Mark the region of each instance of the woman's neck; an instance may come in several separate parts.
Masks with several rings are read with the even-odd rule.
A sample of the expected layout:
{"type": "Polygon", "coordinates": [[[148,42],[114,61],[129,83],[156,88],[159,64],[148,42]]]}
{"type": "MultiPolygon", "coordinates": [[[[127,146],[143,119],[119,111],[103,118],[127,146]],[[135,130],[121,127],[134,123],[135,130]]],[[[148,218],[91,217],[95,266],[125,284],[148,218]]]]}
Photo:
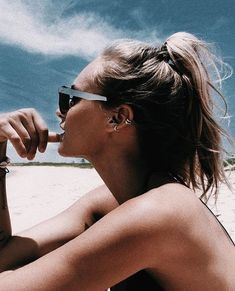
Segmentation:
{"type": "Polygon", "coordinates": [[[106,185],[115,197],[120,204],[124,203],[124,202],[145,192],[146,192],[146,187],[150,173],[149,169],[143,161],[139,157],[131,158],[130,155],[126,155],[116,154],[112,153],[111,155],[107,155],[104,157],[91,161],[93,165],[103,180],[106,185]]]}

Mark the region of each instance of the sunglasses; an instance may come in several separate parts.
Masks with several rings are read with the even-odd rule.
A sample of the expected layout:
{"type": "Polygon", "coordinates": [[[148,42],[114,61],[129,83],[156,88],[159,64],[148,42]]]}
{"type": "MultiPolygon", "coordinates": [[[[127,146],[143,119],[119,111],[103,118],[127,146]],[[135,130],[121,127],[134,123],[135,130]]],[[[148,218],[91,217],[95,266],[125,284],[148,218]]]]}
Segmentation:
{"type": "Polygon", "coordinates": [[[95,94],[84,92],[74,89],[72,84],[71,88],[66,86],[62,86],[58,89],[59,97],[59,109],[62,114],[66,114],[70,108],[76,104],[83,99],[90,100],[103,101],[107,101],[107,97],[95,94]]]}

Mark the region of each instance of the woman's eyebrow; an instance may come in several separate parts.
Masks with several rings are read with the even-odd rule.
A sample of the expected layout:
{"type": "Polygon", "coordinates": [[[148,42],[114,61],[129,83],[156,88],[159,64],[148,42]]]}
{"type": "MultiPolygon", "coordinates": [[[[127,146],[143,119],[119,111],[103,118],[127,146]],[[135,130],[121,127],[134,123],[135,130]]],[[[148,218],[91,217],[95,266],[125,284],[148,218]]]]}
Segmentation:
{"type": "Polygon", "coordinates": [[[78,86],[77,88],[75,84],[72,84],[70,88],[74,90],[78,90],[83,92],[83,90],[80,90],[78,86]]]}

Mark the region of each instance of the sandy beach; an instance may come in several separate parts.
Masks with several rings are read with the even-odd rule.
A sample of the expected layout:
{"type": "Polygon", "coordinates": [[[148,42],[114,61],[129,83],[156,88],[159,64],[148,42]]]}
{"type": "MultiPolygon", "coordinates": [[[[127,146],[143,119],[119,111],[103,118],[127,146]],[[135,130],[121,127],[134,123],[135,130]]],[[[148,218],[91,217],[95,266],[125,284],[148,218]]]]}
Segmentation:
{"type": "MultiPolygon", "coordinates": [[[[73,167],[36,166],[11,166],[7,179],[8,198],[8,202],[11,216],[13,231],[15,233],[19,232],[55,215],[62,211],[75,202],[80,197],[90,190],[103,183],[97,172],[93,169],[84,169],[73,167]]],[[[211,200],[209,206],[218,217],[234,240],[235,240],[235,193],[231,192],[224,184],[220,189],[216,208],[211,200]]],[[[229,174],[229,180],[235,189],[235,170],[229,174]]]]}

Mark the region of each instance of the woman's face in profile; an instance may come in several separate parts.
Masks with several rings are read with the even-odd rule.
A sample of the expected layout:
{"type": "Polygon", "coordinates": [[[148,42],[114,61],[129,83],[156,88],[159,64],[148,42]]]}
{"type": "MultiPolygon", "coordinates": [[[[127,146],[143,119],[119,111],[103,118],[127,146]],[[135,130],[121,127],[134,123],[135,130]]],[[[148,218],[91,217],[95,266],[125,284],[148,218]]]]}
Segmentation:
{"type": "MultiPolygon", "coordinates": [[[[71,157],[82,157],[90,159],[94,155],[100,154],[100,151],[104,150],[105,136],[105,127],[107,124],[107,118],[104,112],[101,108],[100,103],[96,101],[91,101],[82,99],[80,101],[70,108],[68,112],[64,115],[58,114],[61,119],[61,127],[64,131],[64,132],[58,151],[60,155],[71,157]]],[[[100,62],[99,60],[95,60],[86,67],[83,70],[74,81],[74,89],[82,91],[96,94],[98,93],[98,89],[91,85],[91,77],[95,72],[100,62]]]]}

